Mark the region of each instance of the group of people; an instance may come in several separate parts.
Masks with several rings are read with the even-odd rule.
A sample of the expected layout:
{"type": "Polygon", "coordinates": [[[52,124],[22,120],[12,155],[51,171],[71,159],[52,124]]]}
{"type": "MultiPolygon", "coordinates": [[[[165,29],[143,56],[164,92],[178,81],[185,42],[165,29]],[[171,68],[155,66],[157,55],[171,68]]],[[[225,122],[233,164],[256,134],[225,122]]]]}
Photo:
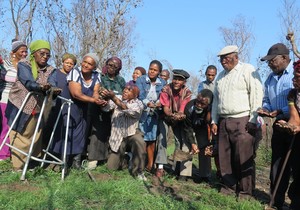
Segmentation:
{"type": "MultiPolygon", "coordinates": [[[[211,157],[214,157],[217,170],[217,176],[222,182],[220,193],[233,194],[242,199],[251,197],[255,186],[255,156],[258,143],[257,133],[259,128],[257,121],[258,116],[276,118],[272,138],[271,193],[276,193],[273,205],[279,209],[283,208],[285,195],[289,185],[290,173],[294,177],[288,192],[291,202],[291,209],[300,209],[299,167],[296,162],[298,156],[300,123],[299,110],[300,70],[300,60],[294,63],[290,60],[288,47],[280,43],[273,45],[261,60],[266,62],[272,71],[263,86],[259,74],[251,64],[244,63],[239,60],[237,45],[225,46],[218,54],[223,70],[217,75],[217,66],[209,65],[205,72],[206,80],[200,83],[196,98],[192,99],[192,93],[186,84],[190,74],[182,69],[173,69],[171,77],[169,70],[164,70],[161,62],[157,60],[150,61],[148,71],[142,67],[135,67],[131,80],[127,82],[120,74],[123,62],[117,57],[110,57],[99,71],[99,57],[94,53],[87,53],[77,65],[77,59],[73,54],[65,53],[62,58],[62,67],[58,70],[47,63],[52,54],[49,42],[42,40],[33,41],[29,47],[29,60],[26,43],[13,39],[10,57],[1,62],[1,100],[2,122],[1,141],[12,126],[8,141],[12,145],[22,151],[28,151],[31,141],[34,140],[33,156],[41,156],[43,145],[47,144],[62,103],[60,97],[72,100],[67,146],[67,166],[77,169],[82,167],[83,155],[87,160],[87,168],[91,170],[104,163],[111,170],[129,168],[131,174],[141,180],[146,180],[145,172],[159,178],[164,177],[166,166],[169,162],[167,152],[169,129],[173,130],[175,146],[172,168],[178,179],[185,180],[192,175],[192,156],[198,153],[199,165],[199,173],[202,180],[208,182],[211,176],[211,157]],[[283,177],[279,176],[286,155],[292,147],[290,160],[284,170],[283,177]],[[44,113],[40,113],[45,96],[49,107],[44,113]],[[39,114],[43,114],[41,125],[36,129],[39,114]],[[19,117],[15,117],[22,106],[23,101],[25,105],[19,117]],[[29,92],[34,92],[26,103],[24,100],[29,92]],[[274,192],[275,184],[280,181],[278,191],[274,192]],[[293,137],[295,142],[290,148],[293,137]]],[[[54,133],[54,141],[50,149],[55,155],[61,155],[64,150],[65,131],[68,119],[68,108],[63,106],[61,115],[54,133]]],[[[10,150],[5,145],[0,152],[0,159],[10,158],[15,171],[22,170],[27,156],[14,149],[10,150]]]]}

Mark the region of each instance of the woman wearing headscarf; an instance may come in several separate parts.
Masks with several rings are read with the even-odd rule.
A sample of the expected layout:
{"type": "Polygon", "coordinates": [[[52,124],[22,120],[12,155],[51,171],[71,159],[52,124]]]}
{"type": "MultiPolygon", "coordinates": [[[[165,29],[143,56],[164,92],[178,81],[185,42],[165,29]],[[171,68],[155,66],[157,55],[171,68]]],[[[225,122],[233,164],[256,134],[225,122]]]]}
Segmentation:
{"type": "MultiPolygon", "coordinates": [[[[62,96],[69,99],[72,99],[74,103],[71,107],[68,144],[67,149],[67,155],[69,155],[69,161],[68,165],[76,169],[81,169],[81,156],[86,146],[87,128],[87,112],[89,104],[94,104],[97,106],[102,105],[105,101],[99,99],[100,75],[96,70],[99,63],[99,59],[96,53],[88,53],[83,58],[80,66],[72,69],[66,76],[66,80],[63,79],[64,75],[61,75],[58,81],[58,87],[62,88],[62,96]]],[[[67,116],[67,107],[63,112],[63,126],[56,139],[53,150],[56,153],[61,154],[63,151],[63,145],[67,116]]],[[[73,56],[65,55],[64,63],[65,62],[71,59],[75,65],[76,62],[73,56]]]]}
{"type": "MultiPolygon", "coordinates": [[[[62,68],[59,70],[53,72],[48,81],[50,81],[55,84],[55,86],[61,90],[60,95],[65,98],[70,99],[71,97],[69,92],[67,80],[67,76],[77,63],[77,59],[74,55],[69,53],[65,53],[62,57],[62,68]]],[[[63,149],[62,146],[64,142],[64,136],[66,129],[67,114],[68,108],[67,106],[64,106],[63,110],[57,125],[54,136],[54,142],[51,149],[55,148],[55,152],[60,155],[63,149]]],[[[43,130],[43,143],[46,145],[49,143],[44,140],[49,140],[55,124],[59,112],[64,101],[60,99],[56,99],[51,111],[49,118],[43,130]]],[[[72,127],[69,128],[70,139],[72,139],[73,132],[71,131],[72,127]]],[[[68,155],[70,150],[70,145],[68,145],[68,155]]]]}
{"type": "MultiPolygon", "coordinates": [[[[7,123],[7,119],[5,116],[5,112],[8,100],[8,96],[11,88],[13,84],[16,80],[17,74],[17,65],[20,60],[26,58],[28,54],[28,52],[27,45],[23,42],[16,39],[12,40],[12,47],[9,58],[4,60],[4,63],[3,63],[5,70],[1,70],[1,91],[2,95],[0,103],[1,107],[2,119],[2,130],[0,136],[0,144],[1,144],[5,137],[9,129],[9,127],[7,123]]],[[[1,151],[0,152],[0,160],[5,159],[10,157],[10,152],[9,147],[4,145],[1,151]]],[[[9,138],[7,138],[7,142],[9,142],[9,138]]]]}
{"type": "MultiPolygon", "coordinates": [[[[8,124],[11,125],[24,101],[27,94],[32,91],[39,92],[46,92],[51,86],[47,81],[49,76],[55,69],[47,63],[50,57],[50,43],[44,40],[35,40],[30,45],[30,60],[22,60],[18,62],[17,79],[10,91],[9,98],[5,114],[8,120],[8,124]]],[[[9,134],[11,145],[25,152],[28,152],[34,133],[40,111],[44,98],[44,94],[32,94],[30,97],[21,113],[9,134]]],[[[23,168],[27,157],[14,149],[11,152],[12,162],[14,170],[19,170],[23,168]]],[[[33,156],[39,156],[41,152],[41,148],[42,144],[41,139],[41,131],[42,126],[40,126],[36,136],[32,153],[33,156]]]]}
{"type": "MultiPolygon", "coordinates": [[[[103,162],[107,160],[108,152],[108,141],[111,131],[111,121],[112,111],[105,112],[100,110],[98,106],[92,105],[89,108],[89,118],[90,126],[88,152],[88,169],[95,169],[97,165],[98,161],[103,162]]],[[[105,66],[102,68],[101,83],[104,88],[108,90],[114,91],[115,95],[122,95],[123,90],[126,84],[125,79],[118,74],[122,68],[122,61],[117,57],[111,57],[105,62],[105,66]]]]}

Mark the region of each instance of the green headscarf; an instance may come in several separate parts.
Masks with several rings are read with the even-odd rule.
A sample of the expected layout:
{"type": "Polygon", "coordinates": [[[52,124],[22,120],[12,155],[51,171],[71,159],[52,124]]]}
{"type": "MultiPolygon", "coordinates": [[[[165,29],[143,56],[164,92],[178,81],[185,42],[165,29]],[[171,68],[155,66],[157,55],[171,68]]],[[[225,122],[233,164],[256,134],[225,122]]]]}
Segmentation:
{"type": "Polygon", "coordinates": [[[33,42],[32,41],[29,48],[30,50],[30,60],[32,71],[32,72],[34,79],[36,79],[38,74],[37,69],[37,65],[34,58],[33,54],[37,51],[41,49],[48,49],[50,52],[51,46],[50,48],[50,43],[44,40],[37,40],[33,42]]]}

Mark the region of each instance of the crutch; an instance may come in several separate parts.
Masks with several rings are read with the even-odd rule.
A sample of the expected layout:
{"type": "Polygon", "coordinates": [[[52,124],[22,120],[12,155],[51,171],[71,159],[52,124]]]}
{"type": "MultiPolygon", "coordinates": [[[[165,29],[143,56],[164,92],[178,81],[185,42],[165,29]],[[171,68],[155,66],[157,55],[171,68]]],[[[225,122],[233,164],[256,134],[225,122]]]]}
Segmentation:
{"type": "Polygon", "coordinates": [[[281,179],[285,169],[290,156],[290,152],[291,153],[295,138],[296,135],[293,135],[289,148],[289,149],[284,160],[280,173],[276,182],[274,190],[271,196],[271,201],[270,199],[269,207],[272,207],[274,203],[275,196],[277,192],[281,179]]]}
{"type": "Polygon", "coordinates": [[[27,157],[22,173],[20,180],[23,181],[25,180],[25,176],[29,163],[30,160],[32,156],[32,152],[35,140],[36,140],[36,136],[39,129],[40,124],[42,119],[43,114],[46,102],[48,97],[46,96],[45,95],[43,102],[41,110],[38,118],[37,125],[36,125],[34,133],[30,146],[27,156],[27,157]]]}
{"type": "MultiPolygon", "coordinates": [[[[64,180],[64,177],[67,165],[66,164],[67,160],[66,159],[67,145],[69,129],[70,113],[71,109],[71,105],[73,102],[72,100],[59,96],[56,97],[60,99],[63,101],[63,102],[60,108],[60,110],[58,115],[52,132],[50,138],[48,145],[46,149],[47,150],[43,150],[45,154],[44,155],[43,160],[41,166],[42,168],[46,160],[46,156],[48,155],[55,159],[56,160],[58,160],[60,165],[62,165],[62,174],[61,179],[64,180]],[[65,135],[64,143],[63,158],[62,162],[56,157],[50,153],[48,152],[52,144],[54,138],[54,134],[56,130],[58,123],[62,114],[62,111],[65,105],[68,105],[67,118],[66,128],[65,135]]],[[[55,164],[57,162],[51,162],[55,164]]]]}

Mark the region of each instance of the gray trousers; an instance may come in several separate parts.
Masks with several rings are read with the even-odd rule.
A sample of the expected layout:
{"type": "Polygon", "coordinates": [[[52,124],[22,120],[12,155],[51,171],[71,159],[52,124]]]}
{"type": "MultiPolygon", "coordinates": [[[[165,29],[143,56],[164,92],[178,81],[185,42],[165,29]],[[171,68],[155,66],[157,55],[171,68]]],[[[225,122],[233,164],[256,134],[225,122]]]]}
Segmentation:
{"type": "Polygon", "coordinates": [[[115,170],[122,169],[125,158],[125,152],[131,152],[132,154],[132,167],[131,174],[135,176],[143,171],[145,166],[145,160],[146,156],[145,143],[141,132],[137,130],[136,134],[125,138],[123,140],[118,151],[119,152],[111,152],[108,157],[107,166],[107,168],[111,170],[115,170]]]}
{"type": "MultiPolygon", "coordinates": [[[[167,137],[169,126],[170,125],[166,124],[163,120],[159,120],[159,134],[157,144],[158,142],[157,153],[155,163],[158,164],[167,164],[167,137]]],[[[184,134],[183,125],[181,121],[174,126],[172,126],[172,128],[174,135],[175,145],[175,149],[179,149],[179,147],[182,151],[189,152],[189,147],[184,136],[184,134]]],[[[180,175],[183,176],[192,176],[192,161],[183,161],[185,162],[180,162],[180,175]]],[[[173,169],[175,169],[176,165],[176,161],[173,164],[173,169]]]]}

